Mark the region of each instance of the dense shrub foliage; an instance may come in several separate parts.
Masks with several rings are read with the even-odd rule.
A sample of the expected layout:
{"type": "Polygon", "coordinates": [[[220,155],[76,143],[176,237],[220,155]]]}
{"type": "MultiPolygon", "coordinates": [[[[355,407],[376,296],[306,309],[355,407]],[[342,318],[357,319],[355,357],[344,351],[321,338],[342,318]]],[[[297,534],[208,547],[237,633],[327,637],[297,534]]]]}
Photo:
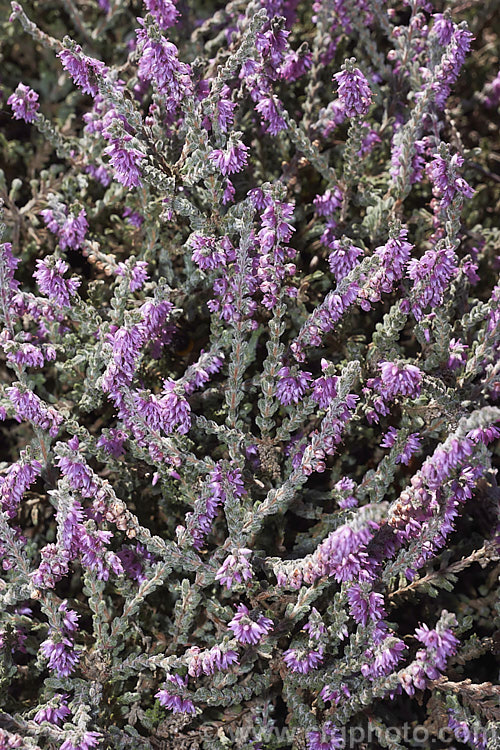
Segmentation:
{"type": "Polygon", "coordinates": [[[451,10],[427,0],[261,0],[196,3],[192,0],[67,0],[42,3],[35,0],[3,9],[2,32],[0,315],[1,327],[0,454],[0,747],[81,750],[113,748],[298,749],[500,747],[499,625],[500,516],[495,461],[500,433],[500,342],[498,112],[500,96],[496,2],[452,2],[451,10]]]}

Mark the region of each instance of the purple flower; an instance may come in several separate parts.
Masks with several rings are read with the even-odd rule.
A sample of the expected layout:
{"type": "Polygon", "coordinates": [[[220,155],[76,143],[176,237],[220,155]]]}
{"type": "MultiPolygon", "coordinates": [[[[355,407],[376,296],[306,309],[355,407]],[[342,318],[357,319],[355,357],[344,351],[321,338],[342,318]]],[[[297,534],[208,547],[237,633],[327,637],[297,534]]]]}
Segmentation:
{"type": "Polygon", "coordinates": [[[415,630],[415,636],[425,647],[428,654],[432,656],[433,662],[440,671],[445,668],[449,656],[455,654],[458,646],[460,642],[454,635],[451,629],[438,627],[435,629],[430,629],[425,623],[415,630]]]}
{"type": "Polygon", "coordinates": [[[60,229],[59,236],[60,245],[63,249],[68,248],[79,249],[83,243],[88,226],[85,209],[82,209],[77,216],[71,213],[60,229]]]}
{"type": "Polygon", "coordinates": [[[392,448],[396,442],[397,436],[397,430],[391,426],[383,437],[382,442],[381,440],[380,446],[386,448],[392,448]]]}
{"type": "MultiPolygon", "coordinates": [[[[68,695],[64,694],[62,695],[58,695],[59,705],[49,705],[37,712],[34,717],[34,721],[40,724],[45,721],[58,725],[60,725],[64,720],[71,713],[67,705],[68,695]]],[[[54,699],[50,702],[52,703],[54,699]]]]}
{"type": "Polygon", "coordinates": [[[308,51],[303,51],[300,48],[298,51],[292,50],[286,53],[279,69],[280,76],[287,81],[292,82],[303,76],[312,65],[312,53],[308,51]]]}
{"type": "Polygon", "coordinates": [[[318,195],[314,198],[313,202],[316,212],[321,216],[328,217],[335,213],[336,210],[341,207],[343,198],[341,190],[337,187],[332,190],[328,190],[322,195],[318,195]]]}
{"type": "Polygon", "coordinates": [[[173,0],[144,0],[144,4],[147,10],[155,19],[161,29],[166,30],[174,25],[177,21],[180,14],[173,0]]]}
{"type": "Polygon", "coordinates": [[[350,613],[357,623],[366,626],[369,620],[376,622],[380,620],[385,616],[384,601],[383,595],[366,589],[359,585],[354,585],[348,590],[347,595],[349,605],[350,613]]]}
{"type": "Polygon", "coordinates": [[[439,154],[434,154],[434,160],[427,165],[426,170],[427,175],[432,183],[434,196],[440,200],[439,206],[441,210],[447,208],[452,202],[456,194],[460,193],[467,198],[471,198],[474,194],[474,190],[463,178],[456,174],[456,170],[462,166],[464,160],[459,154],[455,154],[449,161],[445,159],[439,154]]]}
{"type": "Polygon", "coordinates": [[[418,433],[411,433],[408,438],[404,446],[402,451],[396,458],[396,463],[402,463],[408,465],[413,454],[419,450],[421,446],[421,442],[418,433]]]}
{"type": "Polygon", "coordinates": [[[45,209],[40,212],[50,231],[58,235],[60,245],[62,249],[72,248],[76,250],[80,249],[84,241],[88,226],[85,209],[81,209],[78,215],[71,212],[68,215],[68,208],[63,204],[59,204],[59,211],[56,215],[53,210],[49,208],[45,209]]]}
{"type": "Polygon", "coordinates": [[[457,711],[449,707],[448,712],[448,726],[453,732],[457,741],[461,743],[471,745],[478,750],[486,750],[488,744],[487,739],[487,733],[483,731],[478,731],[478,727],[470,724],[465,720],[460,720],[460,717],[457,718],[457,711]]]}
{"type": "Polygon", "coordinates": [[[284,405],[297,404],[303,397],[312,379],[311,373],[299,371],[296,375],[292,375],[289,367],[283,367],[278,372],[279,379],[276,388],[276,395],[279,401],[284,405]]]}
{"type": "Polygon", "coordinates": [[[410,257],[413,245],[407,241],[407,229],[402,229],[397,238],[390,238],[385,245],[376,248],[375,255],[379,257],[384,271],[385,277],[384,281],[381,285],[382,291],[387,292],[392,291],[394,281],[400,279],[403,275],[405,266],[410,257]]]}
{"type": "Polygon", "coordinates": [[[127,221],[131,225],[137,228],[140,228],[144,222],[144,216],[138,212],[134,211],[130,207],[125,207],[122,215],[127,221]]]}
{"type": "Polygon", "coordinates": [[[231,92],[228,86],[225,83],[220,90],[220,97],[217,103],[217,120],[220,130],[225,133],[228,131],[234,120],[234,110],[236,107],[236,102],[231,101],[230,96],[231,96],[231,92]]]}
{"type": "Polygon", "coordinates": [[[212,376],[220,371],[224,363],[224,354],[220,352],[216,354],[210,351],[208,353],[201,349],[198,361],[189,366],[182,380],[187,395],[200,388],[208,382],[212,376]]]}
{"type": "Polygon", "coordinates": [[[224,651],[217,645],[210,649],[203,651],[195,646],[190,648],[186,653],[186,657],[188,669],[188,674],[193,677],[198,677],[202,674],[208,675],[212,675],[217,671],[224,671],[228,669],[232,666],[239,663],[237,652],[231,649],[224,651]]]}
{"type": "MultiPolygon", "coordinates": [[[[425,162],[425,155],[428,141],[427,137],[413,141],[413,154],[411,158],[411,169],[408,182],[412,185],[421,181],[423,177],[425,162]]],[[[402,165],[401,163],[402,153],[402,147],[398,140],[400,130],[396,129],[392,144],[391,163],[390,173],[394,181],[398,179],[402,165]]]]}
{"type": "Polygon", "coordinates": [[[151,429],[169,434],[175,431],[185,435],[189,430],[191,422],[190,407],[187,401],[177,392],[179,388],[175,382],[166,380],[164,388],[164,395],[160,398],[154,394],[150,394],[144,397],[136,393],[134,398],[137,414],[142,417],[151,429]]]}
{"type": "Polygon", "coordinates": [[[241,141],[236,141],[225,151],[218,149],[211,152],[209,156],[219,171],[225,176],[241,171],[246,166],[248,158],[248,147],[244,145],[241,141]]]}
{"type": "Polygon", "coordinates": [[[227,482],[235,498],[241,497],[245,492],[240,470],[237,468],[224,471],[217,465],[208,476],[208,480],[202,490],[200,499],[196,502],[194,510],[186,515],[186,526],[193,539],[193,547],[198,550],[202,548],[205,537],[210,533],[213,521],[217,514],[219,507],[226,501],[226,491],[223,485],[227,482]]]}
{"type": "Polygon", "coordinates": [[[368,123],[363,123],[364,131],[365,134],[362,140],[360,149],[356,152],[356,156],[361,158],[370,153],[373,149],[376,144],[381,143],[381,139],[378,134],[377,131],[370,127],[368,123]]]}
{"type": "Polygon", "coordinates": [[[337,391],[338,377],[334,376],[324,376],[316,379],[314,382],[313,390],[311,396],[312,400],[316,402],[321,408],[327,408],[331,402],[337,395],[337,391]]]}
{"type": "MultiPolygon", "coordinates": [[[[453,25],[453,31],[450,43],[440,65],[438,79],[433,85],[435,92],[435,100],[436,104],[440,109],[444,108],[452,86],[458,78],[459,74],[469,50],[474,37],[468,29],[460,26],[453,25]]],[[[430,77],[430,70],[427,76],[430,77]]]]}
{"type": "Polygon", "coordinates": [[[492,109],[498,107],[500,100],[500,70],[494,79],[490,82],[486,84],[485,89],[485,94],[486,94],[484,102],[486,107],[492,109]]]}
{"type": "Polygon", "coordinates": [[[305,648],[299,649],[293,648],[286,650],[283,654],[284,661],[288,668],[293,672],[297,672],[302,674],[306,674],[313,669],[317,668],[322,663],[324,655],[321,647],[316,651],[311,651],[305,648]]]}
{"type": "Polygon", "coordinates": [[[4,475],[0,477],[0,504],[1,508],[10,518],[14,518],[17,514],[18,507],[25,492],[31,484],[33,484],[42,471],[42,466],[40,462],[35,460],[27,461],[20,460],[12,464],[4,475]]]}
{"type": "Polygon", "coordinates": [[[155,558],[141,543],[136,543],[135,548],[127,547],[123,547],[117,552],[117,556],[122,564],[124,572],[132,579],[140,583],[147,581],[147,575],[144,569],[143,563],[147,560],[150,564],[155,562],[155,558]]]}
{"type": "Polygon", "coordinates": [[[120,262],[116,271],[116,275],[124,277],[128,277],[130,281],[129,287],[132,292],[139,290],[148,279],[148,275],[147,271],[148,267],[148,263],[144,261],[138,261],[132,262],[129,258],[125,263],[120,262]]]}
{"type": "Polygon", "coordinates": [[[386,244],[375,249],[374,255],[380,259],[380,267],[366,279],[363,288],[359,290],[358,298],[361,308],[366,311],[370,310],[373,303],[379,301],[384,293],[389,294],[393,289],[395,282],[402,278],[405,267],[411,255],[413,245],[407,242],[407,229],[402,228],[399,233],[398,237],[391,237],[386,244]]]}
{"type": "Polygon", "coordinates": [[[9,399],[16,409],[17,419],[25,419],[32,422],[44,430],[48,430],[50,435],[54,437],[58,434],[59,427],[63,420],[62,415],[57,412],[53,407],[46,407],[40,399],[32,391],[25,391],[21,392],[17,386],[5,389],[9,399]]]}
{"type": "Polygon", "coordinates": [[[66,549],[61,549],[55,544],[49,544],[42,548],[40,554],[41,560],[38,569],[32,575],[32,583],[38,588],[54,588],[57,582],[68,573],[71,559],[70,551],[66,549]]]}
{"type": "Polygon", "coordinates": [[[314,607],[312,607],[310,616],[308,622],[304,627],[304,629],[309,635],[310,640],[315,641],[321,641],[326,634],[326,628],[322,618],[318,610],[314,607]]]}
{"type": "MultiPolygon", "coordinates": [[[[333,690],[329,684],[325,684],[320,693],[320,697],[326,702],[329,701],[333,703],[337,706],[342,698],[341,694],[339,690],[333,690]]],[[[340,688],[342,692],[345,697],[350,698],[351,696],[349,689],[345,683],[341,683],[340,688]]]]}
{"type": "Polygon", "coordinates": [[[175,429],[179,434],[185,434],[189,431],[191,424],[191,410],[189,404],[178,391],[178,387],[174,380],[168,379],[164,381],[163,395],[159,402],[160,410],[160,419],[161,429],[167,433],[171,432],[175,429]]]}
{"type": "Polygon", "coordinates": [[[273,629],[273,621],[265,616],[258,614],[250,613],[248,609],[243,603],[237,606],[237,613],[229,623],[228,628],[232,630],[238,641],[242,643],[256,644],[273,629]]]}
{"type": "Polygon", "coordinates": [[[428,679],[434,680],[438,678],[445,667],[449,656],[455,654],[459,642],[448,625],[456,625],[456,617],[443,610],[442,615],[435,629],[430,629],[425,624],[415,631],[416,636],[426,647],[417,651],[414,662],[397,675],[403,688],[410,696],[415,694],[416,689],[420,690],[425,688],[428,679]]]}
{"type": "Polygon", "coordinates": [[[378,365],[381,371],[379,391],[384,397],[391,400],[401,395],[417,398],[420,392],[420,387],[423,375],[419,368],[413,365],[391,362],[383,362],[378,365]]]}
{"type": "Polygon", "coordinates": [[[338,95],[347,116],[352,117],[366,115],[371,104],[372,94],[367,80],[361,71],[353,66],[354,59],[350,61],[346,61],[341,71],[335,74],[333,78],[337,81],[338,87],[338,95]]]}
{"type": "Polygon", "coordinates": [[[104,431],[97,441],[97,446],[103,448],[111,454],[115,458],[119,458],[124,452],[124,444],[128,436],[125,431],[115,428],[111,428],[111,429],[104,431]]]}
{"type": "Polygon", "coordinates": [[[59,467],[73,489],[81,492],[84,497],[89,497],[96,493],[97,487],[94,481],[94,476],[93,472],[86,462],[83,456],[78,452],[79,448],[79,442],[76,436],[69,440],[66,446],[60,442],[57,445],[56,451],[58,455],[55,462],[59,467]]]}
{"type": "Polygon", "coordinates": [[[438,249],[430,249],[419,259],[412,259],[408,266],[408,277],[415,283],[410,295],[410,302],[412,313],[418,321],[422,319],[424,309],[428,307],[434,308],[441,304],[451,279],[457,274],[457,258],[453,248],[444,246],[438,249]]]}
{"type": "Polygon", "coordinates": [[[467,353],[468,346],[458,339],[450,339],[449,350],[450,348],[450,355],[448,359],[448,367],[452,370],[458,370],[464,365],[467,360],[467,353]]]}
{"type": "Polygon", "coordinates": [[[92,178],[99,182],[106,187],[111,183],[111,177],[108,171],[105,166],[101,165],[97,167],[94,165],[90,164],[85,166],[85,172],[91,175],[92,178]]]}
{"type": "Polygon", "coordinates": [[[77,279],[64,279],[63,275],[68,269],[68,264],[60,258],[57,259],[51,258],[38,259],[36,262],[37,269],[33,275],[37,282],[41,292],[53,300],[62,307],[69,307],[71,303],[70,298],[74,296],[81,282],[77,279]]]}
{"type": "Polygon", "coordinates": [[[45,364],[45,359],[50,360],[55,358],[55,350],[51,347],[46,347],[46,358],[39,348],[29,343],[21,343],[16,350],[10,351],[7,352],[7,361],[14,362],[26,367],[41,367],[45,364]]]}
{"type": "Polygon", "coordinates": [[[71,739],[66,739],[60,747],[60,750],[90,750],[98,746],[102,737],[100,733],[91,731],[89,732],[85,731],[77,740],[71,739]]]}
{"type": "Polygon", "coordinates": [[[195,714],[196,710],[195,706],[191,699],[184,697],[186,693],[187,677],[183,678],[178,675],[167,675],[166,680],[168,684],[167,687],[159,691],[155,695],[162,706],[170,710],[174,713],[180,713],[195,714]]]}
{"type": "Polygon", "coordinates": [[[227,254],[223,249],[221,241],[214,237],[205,236],[195,232],[189,239],[189,245],[193,248],[192,259],[202,270],[214,270],[227,264],[227,254]]]}
{"type": "Polygon", "coordinates": [[[87,56],[83,54],[80,45],[76,45],[73,52],[68,49],[63,50],[57,55],[61,60],[63,66],[71,76],[76,85],[80,87],[84,93],[94,96],[98,94],[97,76],[104,74],[107,69],[104,63],[87,56]]]}
{"type": "MultiPolygon", "coordinates": [[[[420,441],[418,433],[413,433],[408,436],[407,441],[404,446],[401,454],[396,457],[396,463],[403,463],[408,466],[411,457],[420,447],[420,441]]],[[[392,448],[396,442],[398,433],[394,427],[390,427],[386,434],[385,434],[381,443],[381,447],[392,448]]]]}
{"type": "Polygon", "coordinates": [[[224,562],[217,572],[215,578],[219,581],[221,585],[225,585],[229,589],[236,583],[242,583],[245,581],[250,580],[253,576],[252,568],[248,559],[251,554],[251,550],[246,548],[235,548],[230,555],[226,558],[224,562]]]}
{"type": "Polygon", "coordinates": [[[404,642],[394,637],[386,637],[376,649],[368,649],[363,656],[369,660],[361,666],[361,674],[371,680],[388,675],[392,672],[402,657],[403,651],[407,648],[404,642]]]}
{"type": "Polygon", "coordinates": [[[134,148],[124,148],[122,144],[131,139],[124,137],[121,142],[116,141],[112,141],[110,145],[104,149],[104,153],[110,157],[110,164],[113,168],[116,180],[128,188],[136,187],[141,185],[141,172],[139,166],[139,162],[147,156],[140,151],[134,148]]]}
{"type": "Polygon", "coordinates": [[[490,426],[482,428],[477,428],[467,433],[467,438],[476,443],[480,442],[487,445],[494,440],[500,438],[500,430],[491,424],[490,426]]]}
{"type": "Polygon", "coordinates": [[[39,107],[38,99],[39,95],[29,87],[21,83],[19,83],[14,93],[8,98],[7,103],[12,107],[14,119],[23,119],[25,122],[30,123],[36,120],[39,107]]]}
{"type": "Polygon", "coordinates": [[[308,750],[339,750],[340,748],[344,748],[345,744],[343,735],[340,729],[334,725],[332,721],[328,721],[323,724],[321,730],[307,732],[307,746],[308,750]]]}
{"type": "Polygon", "coordinates": [[[361,581],[371,581],[374,575],[373,570],[377,562],[367,554],[366,548],[373,536],[376,525],[372,523],[355,530],[346,524],[339,527],[329,534],[318,546],[314,552],[301,560],[288,563],[282,563],[275,571],[279,585],[299,589],[303,582],[311,585],[317,580],[325,576],[334,576],[337,581],[349,581],[357,579],[361,581]]]}
{"type": "Polygon", "coordinates": [[[357,498],[353,495],[356,485],[354,481],[346,477],[345,477],[335,484],[334,489],[335,493],[340,496],[338,500],[338,504],[340,508],[345,509],[355,507],[357,506],[358,502],[357,498]]]}
{"type": "Polygon", "coordinates": [[[349,241],[335,240],[328,245],[334,251],[330,253],[328,260],[330,268],[335,277],[337,283],[347,276],[358,263],[357,258],[363,254],[363,250],[355,246],[349,241]]]}
{"type": "Polygon", "coordinates": [[[42,653],[48,661],[48,667],[56,672],[59,677],[68,677],[74,670],[80,659],[80,653],[73,651],[74,644],[73,640],[67,637],[63,637],[56,641],[51,638],[46,640],[42,643],[40,648],[42,653]]]}
{"type": "Polygon", "coordinates": [[[225,184],[225,188],[223,194],[222,201],[223,205],[227,205],[229,203],[233,202],[235,194],[235,189],[233,184],[228,178],[225,184]]]}
{"type": "MultiPolygon", "coordinates": [[[[177,48],[174,44],[163,39],[157,41],[149,38],[145,29],[138,29],[137,34],[141,54],[137,73],[140,80],[152,82],[158,92],[163,98],[163,104],[168,112],[174,112],[182,100],[193,95],[193,86],[190,66],[179,61],[177,48]]],[[[143,23],[141,18],[139,23],[143,23]]]]}
{"type": "Polygon", "coordinates": [[[280,64],[283,59],[283,54],[288,45],[287,40],[290,33],[287,29],[281,28],[277,23],[263,33],[257,31],[256,40],[256,46],[262,58],[266,63],[271,64],[274,69],[280,64]]]}
{"type": "Polygon", "coordinates": [[[287,128],[286,122],[280,113],[279,101],[276,96],[268,95],[264,95],[259,100],[255,107],[256,111],[260,114],[263,120],[267,123],[266,128],[267,132],[272,135],[276,135],[281,131],[287,128]]]}
{"type": "Polygon", "coordinates": [[[0,268],[5,280],[4,279],[5,291],[10,288],[10,291],[16,291],[20,283],[14,279],[15,272],[20,262],[20,259],[15,257],[12,252],[12,245],[10,242],[0,243],[0,268]]]}
{"type": "Polygon", "coordinates": [[[453,23],[449,14],[445,15],[440,13],[435,13],[432,17],[434,22],[432,30],[437,37],[439,42],[442,47],[446,47],[450,42],[455,28],[453,23]]]}

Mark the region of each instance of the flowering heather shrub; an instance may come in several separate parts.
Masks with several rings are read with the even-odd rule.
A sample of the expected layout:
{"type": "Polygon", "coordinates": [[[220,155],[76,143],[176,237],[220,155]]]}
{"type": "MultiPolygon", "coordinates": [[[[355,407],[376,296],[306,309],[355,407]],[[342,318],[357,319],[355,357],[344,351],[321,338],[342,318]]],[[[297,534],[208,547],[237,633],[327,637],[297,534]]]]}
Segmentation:
{"type": "Polygon", "coordinates": [[[500,91],[492,4],[434,6],[427,0],[318,0],[313,4],[296,0],[202,3],[165,0],[13,5],[2,20],[2,237],[0,247],[1,380],[0,549],[0,747],[73,750],[137,748],[287,748],[315,750],[417,746],[401,732],[424,730],[428,747],[498,748],[500,740],[499,629],[500,496],[495,468],[500,432],[500,313],[498,204],[500,177],[492,172],[500,91]]]}

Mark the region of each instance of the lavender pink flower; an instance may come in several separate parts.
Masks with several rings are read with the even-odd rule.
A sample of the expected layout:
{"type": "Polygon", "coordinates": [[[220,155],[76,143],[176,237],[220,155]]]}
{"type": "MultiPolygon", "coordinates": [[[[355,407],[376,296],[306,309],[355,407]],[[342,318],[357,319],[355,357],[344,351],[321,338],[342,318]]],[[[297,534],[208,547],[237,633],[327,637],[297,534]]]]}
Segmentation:
{"type": "Polygon", "coordinates": [[[318,650],[309,650],[305,648],[300,649],[294,648],[286,650],[283,654],[284,662],[290,671],[305,674],[321,665],[324,657],[323,651],[320,647],[318,650]]]}
{"type": "Polygon", "coordinates": [[[167,675],[166,682],[166,687],[155,694],[162,706],[175,713],[196,714],[196,708],[192,700],[186,696],[187,676],[183,679],[180,675],[175,674],[171,675],[167,675]]]}
{"type": "Polygon", "coordinates": [[[98,94],[98,77],[104,75],[106,68],[104,63],[88,56],[84,55],[80,46],[75,44],[73,50],[67,49],[62,50],[58,55],[61,60],[63,66],[71,76],[75,84],[81,88],[83,93],[95,96],[98,94]]]}
{"type": "Polygon", "coordinates": [[[235,548],[231,554],[227,557],[222,565],[217,572],[215,578],[223,585],[230,589],[236,583],[242,583],[251,579],[253,576],[252,568],[248,558],[252,554],[250,549],[244,548],[235,548]]]}
{"type": "Polygon", "coordinates": [[[41,292],[53,300],[62,307],[69,307],[71,304],[71,297],[75,295],[77,290],[80,285],[80,280],[73,278],[64,280],[63,275],[68,271],[68,264],[60,258],[55,259],[51,258],[38,259],[36,262],[36,269],[34,276],[41,292]]]}
{"type": "Polygon", "coordinates": [[[176,2],[173,0],[144,0],[144,4],[147,10],[155,19],[162,30],[166,30],[175,25],[179,18],[180,13],[176,6],[176,2]]]}
{"type": "Polygon", "coordinates": [[[237,652],[232,649],[222,649],[219,645],[206,650],[201,650],[199,647],[193,646],[186,653],[186,661],[189,675],[196,678],[202,675],[213,675],[215,672],[228,670],[234,665],[239,663],[237,652]]]}
{"type": "Polygon", "coordinates": [[[63,420],[63,416],[52,407],[47,407],[32,391],[20,390],[17,386],[13,386],[6,389],[7,396],[16,410],[16,418],[20,420],[25,419],[31,422],[43,430],[47,430],[51,436],[55,437],[63,420]]]}
{"type": "Polygon", "coordinates": [[[34,721],[40,724],[45,721],[58,725],[60,725],[64,720],[71,713],[67,705],[68,695],[66,694],[57,695],[58,703],[55,703],[54,699],[51,699],[51,704],[40,710],[34,715],[34,721]]]}
{"type": "Polygon", "coordinates": [[[232,630],[236,638],[240,643],[255,645],[273,629],[273,621],[263,615],[251,613],[247,607],[243,604],[239,604],[237,608],[237,613],[228,624],[228,628],[232,630]]]}
{"type": "Polygon", "coordinates": [[[414,283],[410,296],[410,306],[413,314],[417,320],[421,320],[427,308],[435,308],[442,303],[446,291],[451,281],[457,273],[457,256],[453,249],[447,245],[427,250],[420,259],[414,259],[409,262],[407,275],[414,283]]]}
{"type": "Polygon", "coordinates": [[[247,163],[248,157],[248,147],[244,145],[241,141],[234,141],[226,151],[219,149],[212,151],[208,156],[223,176],[227,176],[243,170],[247,163]]]}
{"type": "Polygon", "coordinates": [[[309,372],[299,371],[294,375],[289,367],[283,367],[278,372],[279,380],[276,389],[276,394],[279,401],[284,405],[298,404],[306,392],[313,375],[309,372]]]}
{"type": "Polygon", "coordinates": [[[328,260],[330,268],[338,284],[346,275],[347,276],[358,263],[358,257],[363,254],[363,250],[354,245],[349,241],[335,240],[328,245],[332,251],[329,256],[328,260]]]}
{"type": "Polygon", "coordinates": [[[31,88],[21,83],[20,82],[14,93],[8,98],[7,102],[11,107],[13,111],[13,117],[16,119],[22,119],[28,123],[34,122],[37,118],[37,113],[39,109],[39,95],[31,88]]]}
{"type": "Polygon", "coordinates": [[[137,149],[132,147],[124,147],[123,144],[128,142],[129,138],[123,137],[122,141],[112,141],[110,145],[104,149],[104,153],[110,157],[110,164],[113,169],[116,180],[128,188],[136,187],[142,184],[141,176],[140,163],[142,159],[146,158],[145,154],[137,149]]]}
{"type": "Polygon", "coordinates": [[[353,61],[346,61],[342,70],[334,75],[334,79],[337,82],[339,99],[343,106],[345,113],[348,117],[353,117],[366,115],[371,104],[372,97],[372,93],[366,78],[359,68],[354,67],[353,61]]]}
{"type": "Polygon", "coordinates": [[[76,738],[66,739],[61,746],[59,750],[91,750],[99,745],[102,738],[101,733],[92,731],[85,731],[76,738]]]}
{"type": "Polygon", "coordinates": [[[163,103],[169,113],[175,111],[184,98],[192,96],[193,92],[193,86],[190,66],[178,60],[179,51],[174,44],[163,39],[155,40],[149,37],[145,28],[140,28],[137,32],[141,54],[138,69],[138,75],[139,79],[153,83],[156,89],[163,98],[163,103]]]}
{"type": "Polygon", "coordinates": [[[345,746],[344,738],[341,730],[331,721],[327,721],[322,726],[320,730],[309,731],[307,735],[307,746],[308,750],[339,750],[345,746]]]}

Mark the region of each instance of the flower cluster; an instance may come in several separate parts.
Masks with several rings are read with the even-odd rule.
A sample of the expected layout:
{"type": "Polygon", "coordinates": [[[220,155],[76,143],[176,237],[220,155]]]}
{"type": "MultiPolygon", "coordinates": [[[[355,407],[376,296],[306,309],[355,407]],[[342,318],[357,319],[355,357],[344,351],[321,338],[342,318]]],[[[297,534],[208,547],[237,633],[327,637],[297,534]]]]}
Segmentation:
{"type": "Polygon", "coordinates": [[[68,2],[59,15],[44,4],[14,2],[4,33],[0,252],[0,643],[1,679],[0,746],[83,750],[184,745],[203,749],[280,746],[335,750],[366,728],[377,733],[354,744],[403,747],[391,732],[415,716],[440,742],[442,730],[474,747],[495,747],[496,646],[499,615],[495,588],[500,549],[500,516],[496,469],[500,431],[500,299],[495,158],[497,126],[499,32],[467,3],[399,0],[257,0],[251,3],[164,0],[68,2]]]}
{"type": "Polygon", "coordinates": [[[67,280],[63,278],[64,273],[68,270],[68,264],[60,259],[46,258],[41,260],[37,260],[37,268],[34,274],[36,281],[41,292],[57,302],[56,303],[63,307],[69,307],[71,303],[71,297],[75,295],[77,290],[80,285],[80,280],[74,278],[67,280]]]}
{"type": "Polygon", "coordinates": [[[228,624],[228,628],[232,630],[236,638],[240,643],[247,644],[256,644],[273,629],[273,621],[264,615],[251,613],[247,607],[243,604],[239,604],[237,608],[237,613],[228,624]]]}
{"type": "Polygon", "coordinates": [[[13,111],[13,116],[17,119],[22,119],[29,124],[36,119],[39,108],[39,95],[29,87],[20,83],[13,94],[8,98],[7,102],[11,107],[13,111]]]}
{"type": "Polygon", "coordinates": [[[366,115],[371,104],[372,97],[372,93],[365,76],[358,68],[354,67],[355,59],[346,62],[342,71],[335,74],[334,78],[337,82],[339,99],[347,117],[353,117],[366,115]]]}
{"type": "MultiPolygon", "coordinates": [[[[42,210],[41,214],[50,231],[57,235],[61,249],[66,249],[70,248],[76,250],[81,248],[85,238],[88,227],[88,223],[86,217],[86,211],[82,208],[79,213],[69,212],[66,206],[60,205],[57,212],[49,208],[42,210]]],[[[58,258],[55,265],[57,269],[57,263],[64,263],[58,258]]]]}
{"type": "Polygon", "coordinates": [[[60,623],[58,629],[52,628],[49,631],[50,637],[43,642],[40,647],[40,651],[48,661],[48,667],[56,673],[60,677],[66,677],[73,672],[80,659],[80,653],[74,650],[74,633],[77,629],[78,616],[75,611],[68,609],[66,600],[59,605],[58,612],[60,623]]]}
{"type": "Polygon", "coordinates": [[[155,697],[157,697],[161,705],[174,713],[179,713],[196,714],[196,708],[193,702],[190,698],[184,697],[187,684],[187,677],[183,678],[179,675],[175,674],[173,675],[167,675],[166,683],[167,687],[157,692],[155,697]]]}

